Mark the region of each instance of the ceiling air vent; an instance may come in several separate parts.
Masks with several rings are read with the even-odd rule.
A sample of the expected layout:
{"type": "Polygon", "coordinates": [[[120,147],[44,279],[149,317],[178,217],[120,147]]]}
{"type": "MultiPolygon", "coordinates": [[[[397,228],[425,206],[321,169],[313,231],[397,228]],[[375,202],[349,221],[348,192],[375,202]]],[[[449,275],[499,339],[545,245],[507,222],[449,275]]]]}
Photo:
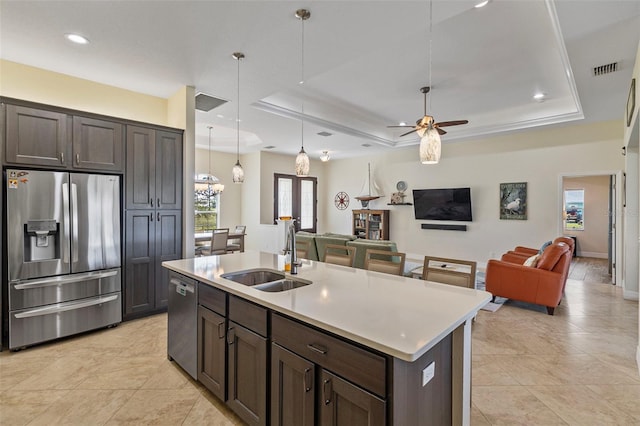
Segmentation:
{"type": "Polygon", "coordinates": [[[195,109],[202,111],[207,112],[227,102],[227,100],[220,99],[204,93],[200,92],[195,95],[195,109]]]}
{"type": "Polygon", "coordinates": [[[327,137],[332,135],[333,134],[325,131],[320,131],[322,132],[316,133],[321,136],[327,137]]]}
{"type": "Polygon", "coordinates": [[[594,76],[598,76],[618,71],[618,62],[613,62],[608,64],[597,66],[593,68],[593,72],[594,76]]]}
{"type": "Polygon", "coordinates": [[[270,150],[276,148],[276,146],[270,145],[269,146],[265,146],[264,149],[270,150]]]}

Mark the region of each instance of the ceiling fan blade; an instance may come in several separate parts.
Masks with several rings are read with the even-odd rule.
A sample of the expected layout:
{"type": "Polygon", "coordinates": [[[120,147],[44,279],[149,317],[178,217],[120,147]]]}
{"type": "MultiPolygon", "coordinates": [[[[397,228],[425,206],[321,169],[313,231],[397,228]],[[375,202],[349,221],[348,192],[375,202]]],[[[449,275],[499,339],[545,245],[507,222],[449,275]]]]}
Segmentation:
{"type": "Polygon", "coordinates": [[[410,134],[415,132],[420,129],[418,128],[414,128],[414,129],[399,136],[400,137],[402,137],[410,134]]]}
{"type": "Polygon", "coordinates": [[[387,128],[412,128],[415,126],[407,125],[394,125],[390,126],[387,126],[387,128]]]}
{"type": "Polygon", "coordinates": [[[437,131],[438,131],[439,135],[443,135],[447,133],[445,130],[441,129],[438,127],[436,127],[437,131]]]}
{"type": "Polygon", "coordinates": [[[453,120],[455,121],[451,121],[439,122],[435,124],[435,125],[439,127],[452,126],[466,124],[468,123],[468,120],[453,120]]]}

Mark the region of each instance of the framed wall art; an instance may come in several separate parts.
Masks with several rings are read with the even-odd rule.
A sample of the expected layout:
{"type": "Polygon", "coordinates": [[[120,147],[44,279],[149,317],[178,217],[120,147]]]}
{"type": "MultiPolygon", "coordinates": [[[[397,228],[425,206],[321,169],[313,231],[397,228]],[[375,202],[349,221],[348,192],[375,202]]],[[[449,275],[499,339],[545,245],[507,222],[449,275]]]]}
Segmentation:
{"type": "Polygon", "coordinates": [[[509,220],[527,220],[527,182],[521,182],[517,183],[500,183],[500,219],[509,220]]]}

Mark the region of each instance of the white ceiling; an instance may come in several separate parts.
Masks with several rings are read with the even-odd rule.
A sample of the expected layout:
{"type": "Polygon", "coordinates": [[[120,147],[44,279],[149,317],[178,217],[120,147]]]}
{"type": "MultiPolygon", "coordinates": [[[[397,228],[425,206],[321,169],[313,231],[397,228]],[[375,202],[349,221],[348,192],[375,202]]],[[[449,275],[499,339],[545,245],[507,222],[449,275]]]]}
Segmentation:
{"type": "Polygon", "coordinates": [[[302,108],[304,108],[304,146],[313,158],[328,149],[333,158],[363,155],[418,143],[416,136],[398,137],[404,130],[386,128],[401,121],[412,123],[423,115],[423,99],[419,88],[431,84],[429,112],[438,121],[468,119],[470,124],[448,128],[442,142],[577,120],[592,122],[622,118],[640,35],[640,0],[493,0],[483,9],[474,8],[474,0],[433,0],[433,21],[429,20],[429,1],[72,1],[0,1],[0,58],[165,98],[185,86],[231,101],[208,113],[196,113],[197,145],[206,147],[209,125],[214,126],[212,144],[216,150],[236,152],[237,64],[230,54],[239,50],[247,56],[240,64],[240,152],[249,152],[275,146],[272,151],[293,154],[300,150],[302,108]],[[293,15],[301,7],[311,10],[311,18],[305,22],[304,86],[299,84],[302,75],[301,46],[302,25],[293,15]],[[618,61],[619,72],[593,77],[592,67],[618,61]],[[83,47],[69,42],[62,35],[73,32],[86,36],[92,43],[83,47]],[[532,95],[540,90],[548,96],[544,102],[533,101],[532,95]],[[328,138],[316,135],[321,130],[334,134],[328,138]]]}

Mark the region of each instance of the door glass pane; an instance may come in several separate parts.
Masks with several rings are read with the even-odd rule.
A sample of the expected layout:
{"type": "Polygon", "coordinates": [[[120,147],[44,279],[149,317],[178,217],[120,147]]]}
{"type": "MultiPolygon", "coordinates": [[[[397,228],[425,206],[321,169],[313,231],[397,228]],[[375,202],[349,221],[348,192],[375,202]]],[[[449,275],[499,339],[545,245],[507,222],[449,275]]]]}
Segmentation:
{"type": "Polygon", "coordinates": [[[278,178],[278,217],[293,217],[292,208],[293,184],[293,180],[286,178],[278,178]]]}
{"type": "Polygon", "coordinates": [[[313,189],[314,185],[312,180],[301,180],[301,191],[300,214],[300,228],[305,229],[312,228],[314,221],[313,213],[314,197],[313,189]]]}
{"type": "Polygon", "coordinates": [[[584,230],[584,190],[581,189],[564,190],[564,226],[565,230],[584,230]]]}

